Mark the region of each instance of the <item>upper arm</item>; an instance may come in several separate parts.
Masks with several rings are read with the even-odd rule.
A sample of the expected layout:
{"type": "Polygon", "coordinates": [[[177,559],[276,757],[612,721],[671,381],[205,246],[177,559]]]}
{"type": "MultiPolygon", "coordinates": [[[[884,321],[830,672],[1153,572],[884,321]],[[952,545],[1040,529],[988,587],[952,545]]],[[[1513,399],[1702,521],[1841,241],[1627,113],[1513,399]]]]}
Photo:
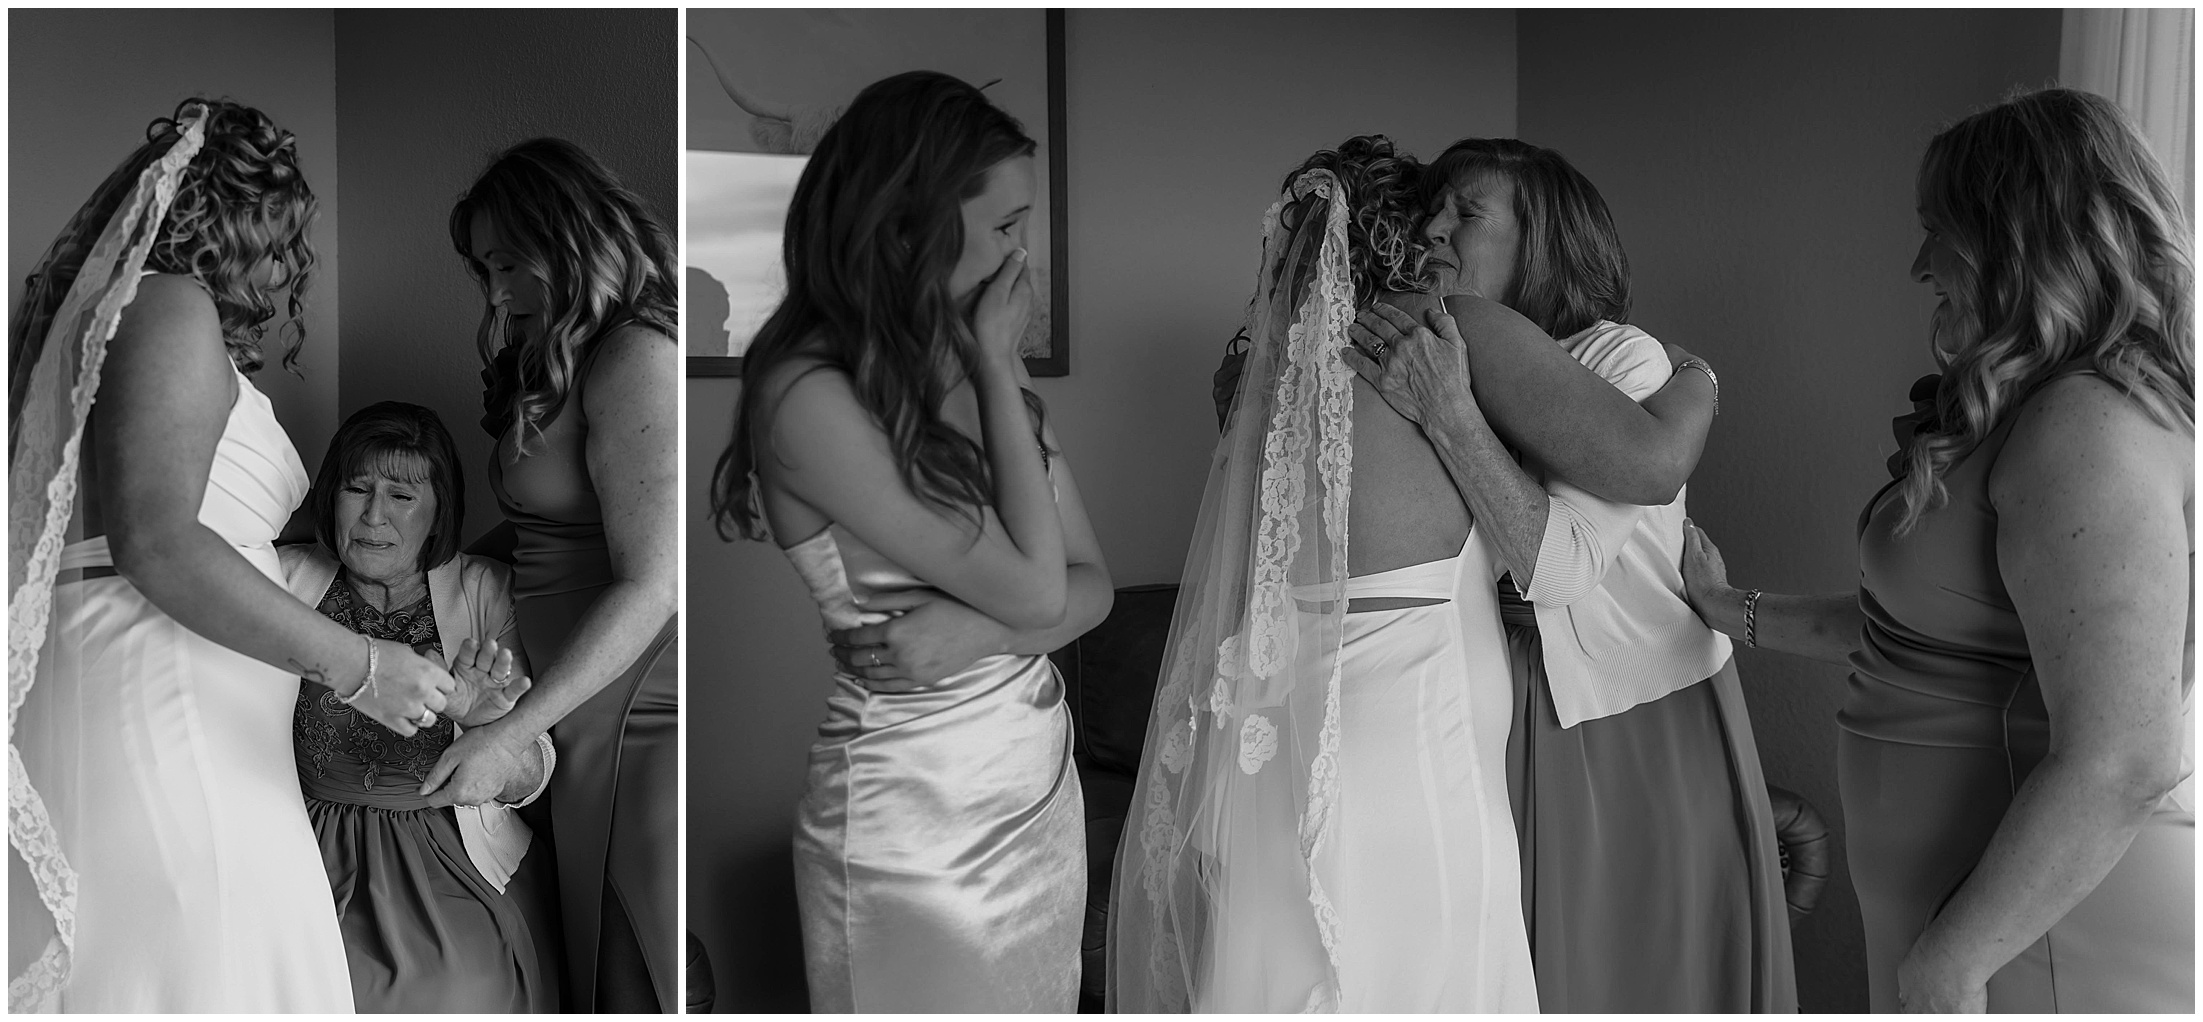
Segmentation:
{"type": "MultiPolygon", "coordinates": [[[[1606,499],[1547,472],[1546,487],[1550,500],[1547,530],[1527,598],[1547,605],[1569,605],[1602,584],[1646,512],[1645,506],[1606,499]]],[[[1576,354],[1588,367],[1626,396],[1640,401],[1657,391],[1671,373],[1664,346],[1640,330],[1626,328],[1595,335],[1576,354]]]]}
{"type": "Polygon", "coordinates": [[[606,346],[595,359],[582,397],[588,424],[585,455],[591,482],[599,498],[613,571],[616,577],[660,579],[670,595],[677,568],[678,349],[669,337],[647,327],[629,326],[598,342],[606,346]]]}
{"type": "MultiPolygon", "coordinates": [[[[1034,568],[1017,549],[992,508],[946,508],[920,499],[903,481],[887,435],[857,397],[846,374],[834,368],[808,369],[787,365],[773,379],[760,381],[760,468],[770,482],[845,529],[921,579],[1000,621],[1017,621],[1025,607],[1019,595],[1034,568]]],[[[1065,551],[1077,550],[1066,519],[1065,551]]]]}
{"type": "MultiPolygon", "coordinates": [[[[1068,459],[1058,455],[1051,464],[1051,477],[1055,486],[1067,565],[1091,564],[1108,577],[1108,570],[1088,516],[1068,459]]],[[[1061,451],[1063,447],[1057,442],[1052,426],[1046,426],[1044,439],[1052,450],[1061,451]]]]}
{"type": "Polygon", "coordinates": [[[1472,296],[1454,295],[1443,301],[1469,345],[1473,393],[1495,430],[1514,447],[1593,493],[1628,503],[1655,504],[1670,502],[1682,483],[1673,467],[1680,462],[1695,463],[1695,449],[1703,440],[1652,414],[1577,360],[1525,318],[1499,304],[1472,296]]]}
{"type": "Polygon", "coordinates": [[[2051,384],[2025,403],[1990,476],[1990,496],[1998,517],[1997,554],[2001,575],[2022,622],[2051,721],[2052,750],[2144,758],[2157,766],[2178,764],[2193,562],[2187,513],[2192,499],[2193,436],[2160,427],[2103,380],[2073,376],[2051,384]]]}
{"type": "Polygon", "coordinates": [[[124,309],[104,363],[93,427],[102,524],[125,559],[137,541],[196,523],[215,453],[240,387],[227,352],[214,303],[190,279],[158,273],[141,280],[136,299],[124,309]]]}

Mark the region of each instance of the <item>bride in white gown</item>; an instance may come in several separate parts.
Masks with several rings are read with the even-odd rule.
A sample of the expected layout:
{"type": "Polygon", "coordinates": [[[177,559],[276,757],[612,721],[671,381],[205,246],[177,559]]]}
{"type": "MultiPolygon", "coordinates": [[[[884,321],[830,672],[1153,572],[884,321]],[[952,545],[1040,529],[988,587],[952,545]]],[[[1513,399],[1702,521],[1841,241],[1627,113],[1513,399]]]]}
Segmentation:
{"type": "Polygon", "coordinates": [[[1384,290],[1414,290],[1420,267],[1409,265],[1419,202],[1389,142],[1364,136],[1304,164],[1266,218],[1261,277],[1246,332],[1251,344],[1235,404],[1218,445],[1188,561],[1114,886],[1109,943],[1112,1011],[1536,1011],[1536,990],[1521,911],[1519,861],[1504,772],[1512,690],[1494,592],[1495,558],[1423,434],[1361,382],[1340,358],[1356,308],[1384,290]]]}
{"type": "Polygon", "coordinates": [[[81,207],[32,276],[11,326],[10,465],[10,1011],[351,1011],[351,986],[328,883],[303,806],[290,747],[291,710],[302,675],[404,735],[468,701],[445,672],[400,644],[364,640],[285,594],[273,540],[306,492],[307,479],[291,442],[246,374],[261,367],[259,338],[286,288],[293,322],[313,259],[305,238],[315,202],[297,167],[294,139],[257,111],[228,102],[191,100],[150,127],[147,140],[81,207]]]}

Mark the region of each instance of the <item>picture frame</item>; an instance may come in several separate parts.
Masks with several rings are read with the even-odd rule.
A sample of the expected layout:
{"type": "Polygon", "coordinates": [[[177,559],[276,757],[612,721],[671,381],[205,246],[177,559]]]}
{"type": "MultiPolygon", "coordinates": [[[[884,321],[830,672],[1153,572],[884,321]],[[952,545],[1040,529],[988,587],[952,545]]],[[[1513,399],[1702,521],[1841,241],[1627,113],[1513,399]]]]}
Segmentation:
{"type": "Polygon", "coordinates": [[[1040,142],[1044,245],[1034,245],[1041,294],[1024,361],[1032,377],[1061,377],[1069,374],[1067,185],[1064,15],[1061,9],[819,11],[815,10],[695,9],[688,13],[689,148],[685,154],[688,188],[683,214],[688,230],[683,269],[683,345],[689,377],[740,377],[743,350],[784,289],[779,233],[804,154],[858,90],[872,81],[909,70],[939,70],[981,85],[1040,142]]]}

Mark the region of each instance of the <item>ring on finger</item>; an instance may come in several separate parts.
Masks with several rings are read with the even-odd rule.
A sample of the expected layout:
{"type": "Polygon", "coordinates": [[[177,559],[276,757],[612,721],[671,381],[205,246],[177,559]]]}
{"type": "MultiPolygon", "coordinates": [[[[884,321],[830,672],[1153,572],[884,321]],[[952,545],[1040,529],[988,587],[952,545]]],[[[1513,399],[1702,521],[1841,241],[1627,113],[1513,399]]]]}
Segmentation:
{"type": "Polygon", "coordinates": [[[425,709],[419,719],[409,719],[408,722],[418,728],[425,729],[434,725],[437,719],[434,711],[425,709]]]}

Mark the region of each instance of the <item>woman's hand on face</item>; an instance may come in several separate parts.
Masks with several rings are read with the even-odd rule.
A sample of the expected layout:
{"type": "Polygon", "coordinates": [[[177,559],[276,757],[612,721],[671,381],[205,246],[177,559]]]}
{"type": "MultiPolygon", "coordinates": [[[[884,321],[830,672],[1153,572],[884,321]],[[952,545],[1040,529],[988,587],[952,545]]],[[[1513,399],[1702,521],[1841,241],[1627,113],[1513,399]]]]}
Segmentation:
{"type": "Polygon", "coordinates": [[[1686,517],[1683,526],[1683,550],[1680,568],[1686,599],[1702,619],[1707,617],[1707,606],[1730,588],[1727,581],[1725,563],[1721,553],[1701,529],[1686,517]]]}
{"type": "Polygon", "coordinates": [[[408,647],[392,642],[373,640],[378,648],[378,662],[373,688],[349,703],[400,736],[410,736],[417,732],[427,713],[444,713],[457,683],[444,668],[421,656],[408,647]]]}
{"type": "Polygon", "coordinates": [[[477,727],[503,717],[532,685],[532,679],[515,671],[513,651],[492,639],[484,643],[471,638],[463,640],[451,669],[457,685],[454,691],[472,702],[463,709],[454,706],[450,715],[462,726],[477,727]]]}
{"type": "Polygon", "coordinates": [[[1342,358],[1377,391],[1396,412],[1427,429],[1434,414],[1442,418],[1459,410],[1475,409],[1466,346],[1452,318],[1436,308],[1426,314],[1426,324],[1390,304],[1379,303],[1360,313],[1348,331],[1354,346],[1342,351],[1342,358]]]}
{"type": "Polygon", "coordinates": [[[1035,299],[1026,250],[1018,248],[1009,255],[995,274],[981,290],[973,314],[973,329],[983,356],[1016,361],[1035,299]]]}
{"type": "Polygon", "coordinates": [[[541,758],[532,735],[506,732],[499,728],[485,727],[465,731],[447,747],[417,792],[433,807],[456,805],[479,805],[496,799],[522,799],[540,778],[541,758]]]}
{"type": "Polygon", "coordinates": [[[834,658],[841,669],[873,691],[891,693],[914,691],[932,685],[967,668],[986,656],[1004,652],[1006,629],[1000,622],[937,590],[912,590],[875,596],[863,610],[897,615],[882,623],[828,632],[834,658]]]}

